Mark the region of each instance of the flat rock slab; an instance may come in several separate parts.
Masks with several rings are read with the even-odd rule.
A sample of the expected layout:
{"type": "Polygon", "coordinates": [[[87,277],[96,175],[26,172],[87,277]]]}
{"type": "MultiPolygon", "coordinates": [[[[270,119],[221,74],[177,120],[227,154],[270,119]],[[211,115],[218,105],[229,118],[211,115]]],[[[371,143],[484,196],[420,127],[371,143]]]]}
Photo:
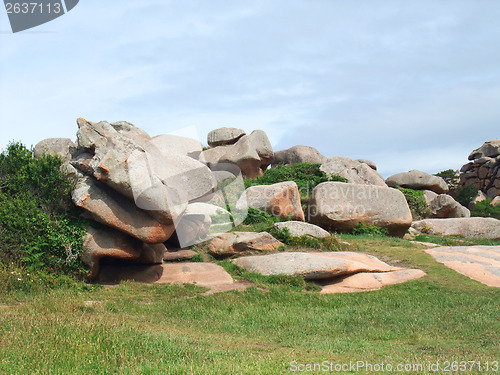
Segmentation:
{"type": "Polygon", "coordinates": [[[127,280],[149,283],[171,283],[176,284],[193,283],[199,286],[210,287],[220,287],[226,285],[231,285],[235,282],[230,275],[220,266],[212,263],[192,262],[186,263],[176,263],[152,265],[124,264],[104,264],[102,266],[98,281],[102,283],[115,284],[127,280]]]}
{"type": "Polygon", "coordinates": [[[325,281],[321,283],[322,289],[320,293],[322,294],[343,293],[347,293],[377,290],[387,285],[397,284],[420,278],[426,275],[424,271],[417,269],[406,269],[387,272],[375,273],[368,273],[364,272],[351,275],[329,281],[325,281]]]}
{"type": "Polygon", "coordinates": [[[478,217],[471,217],[469,218],[457,218],[435,219],[426,219],[413,222],[412,227],[419,232],[431,234],[454,235],[461,235],[467,238],[485,238],[495,240],[500,240],[500,220],[494,218],[478,217]]]}
{"type": "Polygon", "coordinates": [[[193,283],[199,286],[212,287],[224,285],[231,285],[235,282],[230,275],[221,266],[211,263],[180,263],[176,264],[163,264],[163,273],[160,278],[156,283],[173,283],[178,284],[193,283]]]}
{"type": "Polygon", "coordinates": [[[317,253],[289,252],[258,256],[251,256],[243,257],[233,260],[236,265],[243,268],[251,272],[259,273],[267,276],[272,275],[284,274],[290,276],[299,275],[309,280],[330,278],[343,275],[361,272],[385,272],[398,269],[390,266],[373,257],[363,254],[351,252],[329,252],[317,253]]]}
{"type": "Polygon", "coordinates": [[[480,282],[488,286],[500,287],[500,246],[458,246],[454,247],[439,247],[426,250],[427,253],[434,257],[437,261],[454,270],[470,278],[480,282]]]}

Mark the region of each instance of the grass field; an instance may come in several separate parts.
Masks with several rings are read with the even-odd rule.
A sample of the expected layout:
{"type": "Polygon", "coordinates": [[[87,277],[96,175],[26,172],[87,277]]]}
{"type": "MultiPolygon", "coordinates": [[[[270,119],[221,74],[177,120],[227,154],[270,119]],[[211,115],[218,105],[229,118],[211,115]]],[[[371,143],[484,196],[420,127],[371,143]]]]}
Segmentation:
{"type": "Polygon", "coordinates": [[[495,374],[495,361],[500,361],[500,290],[480,284],[443,266],[416,246],[405,240],[380,237],[342,235],[342,240],[349,242],[354,250],[372,254],[391,264],[423,269],[428,274],[424,278],[403,284],[386,287],[378,291],[353,294],[323,295],[313,291],[298,291],[288,284],[253,287],[241,292],[230,292],[202,295],[205,289],[193,286],[143,285],[131,282],[108,288],[84,285],[68,281],[47,289],[37,283],[36,277],[8,267],[0,268],[0,281],[12,286],[0,291],[0,374],[255,374],[330,373],[347,374],[397,373],[426,374],[469,373],[495,374]],[[368,365],[386,365],[408,364],[407,371],[383,372],[364,368],[348,371],[324,371],[307,371],[306,364],[321,364],[324,360],[339,365],[360,361],[368,365]],[[478,364],[468,363],[466,372],[452,372],[452,363],[447,370],[445,361],[481,361],[481,372],[478,364]],[[17,280],[16,276],[23,279],[33,277],[32,286],[16,288],[11,284],[17,280]],[[438,361],[441,368],[435,372],[438,361]]]}

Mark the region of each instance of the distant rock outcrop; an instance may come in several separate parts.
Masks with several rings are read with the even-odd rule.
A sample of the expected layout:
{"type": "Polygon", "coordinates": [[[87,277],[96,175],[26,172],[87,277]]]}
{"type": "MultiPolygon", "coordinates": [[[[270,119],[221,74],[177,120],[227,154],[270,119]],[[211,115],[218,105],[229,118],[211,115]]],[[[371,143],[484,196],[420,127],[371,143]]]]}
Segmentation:
{"type": "Polygon", "coordinates": [[[493,198],[496,196],[500,196],[500,139],[499,139],[486,142],[479,148],[473,151],[467,158],[472,161],[464,165],[463,165],[460,171],[460,183],[462,186],[471,185],[481,191],[489,198],[493,198]]]}
{"type": "Polygon", "coordinates": [[[412,171],[399,173],[389,177],[386,180],[387,185],[391,187],[395,187],[399,186],[404,188],[408,188],[416,190],[430,190],[438,194],[445,194],[449,192],[449,188],[445,181],[440,177],[434,176],[421,171],[415,170],[410,170],[412,171]]]}
{"type": "Polygon", "coordinates": [[[279,165],[284,165],[286,166],[304,162],[313,163],[317,163],[321,164],[326,162],[327,158],[321,154],[318,150],[313,147],[300,145],[292,147],[288,149],[275,152],[272,167],[275,167],[279,165]]]}
{"type": "Polygon", "coordinates": [[[383,177],[365,162],[354,160],[347,157],[336,156],[329,158],[321,165],[320,170],[329,175],[336,175],[347,179],[349,183],[358,184],[374,185],[387,187],[383,177]]]}

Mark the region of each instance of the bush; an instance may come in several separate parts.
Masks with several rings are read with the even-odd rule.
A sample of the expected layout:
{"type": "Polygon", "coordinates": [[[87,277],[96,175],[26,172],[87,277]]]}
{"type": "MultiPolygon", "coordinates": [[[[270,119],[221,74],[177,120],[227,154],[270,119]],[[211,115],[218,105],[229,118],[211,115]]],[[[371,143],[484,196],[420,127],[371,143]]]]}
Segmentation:
{"type": "Polygon", "coordinates": [[[486,199],[486,200],[478,202],[476,204],[473,211],[472,210],[471,216],[488,217],[492,217],[498,219],[500,219],[500,206],[494,206],[494,207],[490,205],[492,200],[493,199],[486,199]]]}
{"type": "Polygon", "coordinates": [[[359,222],[357,226],[353,229],[353,234],[360,235],[370,235],[383,236],[387,236],[389,231],[385,228],[379,227],[373,224],[368,225],[368,226],[362,222],[359,222]]]}
{"type": "Polygon", "coordinates": [[[462,206],[467,207],[471,202],[477,195],[479,191],[477,188],[471,185],[466,185],[460,187],[456,189],[455,194],[455,198],[462,206]]]}
{"type": "Polygon", "coordinates": [[[397,189],[401,191],[404,195],[406,199],[412,214],[412,216],[415,220],[423,218],[428,216],[430,211],[424,196],[424,191],[420,190],[416,190],[404,188],[398,186],[397,189]]]}
{"type": "Polygon", "coordinates": [[[280,165],[274,168],[269,169],[264,172],[263,176],[253,179],[249,179],[245,180],[245,188],[255,185],[269,185],[286,181],[294,181],[298,186],[301,197],[306,198],[310,197],[312,195],[312,191],[319,183],[330,181],[348,182],[346,179],[335,175],[329,176],[318,168],[322,165],[318,163],[297,163],[289,166],[280,165]]]}
{"type": "Polygon", "coordinates": [[[292,246],[297,246],[315,249],[319,250],[323,250],[334,251],[339,250],[340,246],[339,240],[335,237],[318,238],[306,235],[298,237],[291,236],[290,232],[288,228],[283,228],[283,230],[277,230],[275,229],[271,230],[271,234],[277,239],[287,245],[292,246]]]}
{"type": "Polygon", "coordinates": [[[0,262],[17,264],[28,270],[43,269],[49,272],[82,273],[84,269],[81,259],[83,237],[88,223],[79,217],[79,211],[71,204],[70,193],[72,185],[59,170],[63,160],[54,156],[45,156],[40,159],[33,158],[32,151],[19,143],[11,143],[4,152],[0,154],[0,235],[2,239],[0,245],[0,262]]]}

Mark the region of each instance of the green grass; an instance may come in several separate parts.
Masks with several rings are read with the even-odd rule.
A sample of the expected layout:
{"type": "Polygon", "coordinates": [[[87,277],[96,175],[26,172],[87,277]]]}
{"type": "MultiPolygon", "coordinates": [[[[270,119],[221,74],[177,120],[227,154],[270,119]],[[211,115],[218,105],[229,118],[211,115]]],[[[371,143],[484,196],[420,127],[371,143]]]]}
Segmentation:
{"type": "MultiPolygon", "coordinates": [[[[431,363],[457,360],[498,361],[500,341],[500,292],[498,288],[487,287],[443,266],[416,246],[403,239],[369,235],[342,235],[341,239],[351,244],[352,249],[372,254],[391,264],[419,268],[428,274],[424,278],[372,292],[352,294],[322,295],[315,292],[304,292],[301,286],[291,287],[295,281],[276,278],[272,280],[254,276],[259,288],[250,288],[245,291],[202,295],[204,289],[192,286],[143,285],[129,282],[112,288],[76,286],[69,282],[45,288],[37,283],[31,290],[0,288],[0,309],[0,374],[19,374],[287,374],[292,361],[303,363],[366,361],[372,363],[431,363]]],[[[11,268],[0,268],[0,281],[10,277],[11,268]]],[[[241,271],[233,269],[235,277],[241,271]]]]}
{"type": "Polygon", "coordinates": [[[420,234],[415,237],[415,241],[427,242],[432,243],[438,244],[444,246],[462,246],[477,245],[496,246],[500,246],[500,241],[478,238],[469,239],[459,235],[446,235],[446,236],[426,234],[420,234]]]}

